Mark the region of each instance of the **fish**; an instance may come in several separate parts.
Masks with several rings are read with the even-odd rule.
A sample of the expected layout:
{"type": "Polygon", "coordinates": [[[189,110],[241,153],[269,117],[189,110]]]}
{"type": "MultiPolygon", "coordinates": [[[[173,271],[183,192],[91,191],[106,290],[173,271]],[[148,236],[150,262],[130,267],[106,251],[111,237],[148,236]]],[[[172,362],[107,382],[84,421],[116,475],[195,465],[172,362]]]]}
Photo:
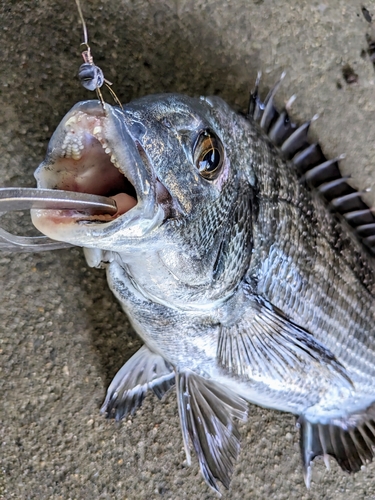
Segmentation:
{"type": "Polygon", "coordinates": [[[106,269],[108,284],[144,344],[120,369],[109,386],[101,412],[116,421],[135,414],[149,391],[161,399],[176,390],[181,429],[188,465],[191,461],[191,447],[197,456],[203,478],[214,491],[220,493],[220,483],[228,489],[240,448],[239,423],[247,419],[249,403],[293,414],[297,418],[305,486],[310,487],[313,460],[320,455],[328,468],[330,455],[346,472],[356,472],[373,459],[375,442],[374,260],[375,246],[375,217],[363,198],[340,173],[339,158],[326,159],[319,144],[308,139],[311,120],[298,127],[290,118],[287,106],[279,112],[274,102],[282,77],[262,102],[257,83],[246,114],[237,113],[219,97],[191,97],[174,93],[144,96],[118,108],[95,100],[79,102],[65,116],[51,138],[45,159],[35,172],[38,187],[110,196],[117,201],[118,211],[115,215],[90,216],[76,211],[31,210],[34,227],[52,239],[83,247],[88,266],[106,269]]]}

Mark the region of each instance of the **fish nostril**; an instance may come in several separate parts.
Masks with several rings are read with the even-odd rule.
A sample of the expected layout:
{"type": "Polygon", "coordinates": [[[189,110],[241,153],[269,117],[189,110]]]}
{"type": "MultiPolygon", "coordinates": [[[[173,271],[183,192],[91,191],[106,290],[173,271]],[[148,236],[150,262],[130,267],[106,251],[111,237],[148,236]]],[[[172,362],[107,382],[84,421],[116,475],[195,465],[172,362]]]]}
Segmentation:
{"type": "Polygon", "coordinates": [[[130,124],[128,124],[128,128],[130,135],[134,138],[132,139],[136,140],[144,136],[146,132],[146,128],[142,123],[135,121],[130,124]]]}

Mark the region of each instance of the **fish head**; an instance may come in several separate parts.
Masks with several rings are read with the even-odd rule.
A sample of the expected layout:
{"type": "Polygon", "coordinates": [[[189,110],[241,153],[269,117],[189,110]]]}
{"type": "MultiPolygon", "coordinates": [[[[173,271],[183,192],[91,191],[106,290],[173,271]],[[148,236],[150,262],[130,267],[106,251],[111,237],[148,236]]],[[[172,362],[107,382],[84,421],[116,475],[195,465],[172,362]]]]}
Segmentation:
{"type": "Polygon", "coordinates": [[[78,211],[56,210],[32,210],[32,222],[43,233],[51,238],[87,248],[115,252],[126,263],[136,262],[136,254],[171,276],[178,282],[187,284],[197,291],[219,283],[221,288],[232,288],[244,272],[250,255],[253,181],[249,172],[250,159],[244,135],[243,118],[233,112],[221,98],[194,98],[173,94],[162,94],[138,99],[121,108],[93,101],[79,102],[64,118],[51,138],[46,158],[34,174],[39,188],[66,190],[108,196],[116,200],[118,210],[115,215],[88,215],[78,211]]]}

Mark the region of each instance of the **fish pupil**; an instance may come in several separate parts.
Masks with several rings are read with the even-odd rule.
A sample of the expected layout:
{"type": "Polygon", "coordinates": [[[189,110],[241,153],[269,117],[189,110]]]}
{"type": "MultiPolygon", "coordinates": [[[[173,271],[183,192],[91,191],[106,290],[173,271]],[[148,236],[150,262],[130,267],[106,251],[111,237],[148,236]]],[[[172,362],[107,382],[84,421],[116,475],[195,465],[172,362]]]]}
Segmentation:
{"type": "Polygon", "coordinates": [[[193,147],[194,149],[194,163],[201,176],[207,180],[211,181],[216,179],[219,175],[223,164],[224,154],[224,148],[219,138],[213,132],[208,129],[201,131],[197,138],[193,147]]]}
{"type": "Polygon", "coordinates": [[[214,148],[212,148],[212,149],[204,153],[203,157],[199,163],[199,171],[202,172],[211,172],[215,170],[218,166],[220,162],[220,154],[218,150],[214,148]]]}

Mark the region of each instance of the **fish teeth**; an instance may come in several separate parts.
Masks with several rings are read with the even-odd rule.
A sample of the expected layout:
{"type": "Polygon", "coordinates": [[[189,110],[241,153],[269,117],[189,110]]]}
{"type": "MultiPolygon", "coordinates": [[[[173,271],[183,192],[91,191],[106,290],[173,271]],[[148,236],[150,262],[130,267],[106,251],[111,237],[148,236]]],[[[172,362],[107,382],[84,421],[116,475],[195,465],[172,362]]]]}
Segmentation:
{"type": "Polygon", "coordinates": [[[82,156],[82,152],[84,149],[84,145],[82,139],[82,133],[78,134],[74,133],[68,130],[67,132],[62,145],[63,156],[67,158],[71,158],[75,160],[79,160],[82,156]]]}
{"type": "Polygon", "coordinates": [[[80,152],[77,152],[73,151],[71,156],[73,160],[79,160],[81,157],[82,156],[80,152]]]}
{"type": "Polygon", "coordinates": [[[118,163],[117,157],[112,153],[110,156],[110,160],[113,165],[122,173],[123,173],[121,169],[119,168],[118,163]]]}
{"type": "Polygon", "coordinates": [[[65,127],[69,127],[74,124],[77,123],[77,117],[78,116],[74,115],[72,116],[66,121],[65,126],[65,127]]]}
{"type": "MultiPolygon", "coordinates": [[[[97,117],[91,116],[81,112],[78,112],[66,121],[65,126],[66,134],[62,146],[63,156],[67,158],[71,158],[74,160],[78,160],[82,157],[82,153],[85,147],[83,141],[85,130],[95,137],[101,144],[106,154],[111,155],[112,151],[108,144],[103,136],[103,128],[101,123],[97,117]],[[80,127],[74,126],[79,122],[84,122],[86,126],[80,127]]],[[[116,161],[116,157],[112,156],[111,157],[112,164],[116,161]]]]}

